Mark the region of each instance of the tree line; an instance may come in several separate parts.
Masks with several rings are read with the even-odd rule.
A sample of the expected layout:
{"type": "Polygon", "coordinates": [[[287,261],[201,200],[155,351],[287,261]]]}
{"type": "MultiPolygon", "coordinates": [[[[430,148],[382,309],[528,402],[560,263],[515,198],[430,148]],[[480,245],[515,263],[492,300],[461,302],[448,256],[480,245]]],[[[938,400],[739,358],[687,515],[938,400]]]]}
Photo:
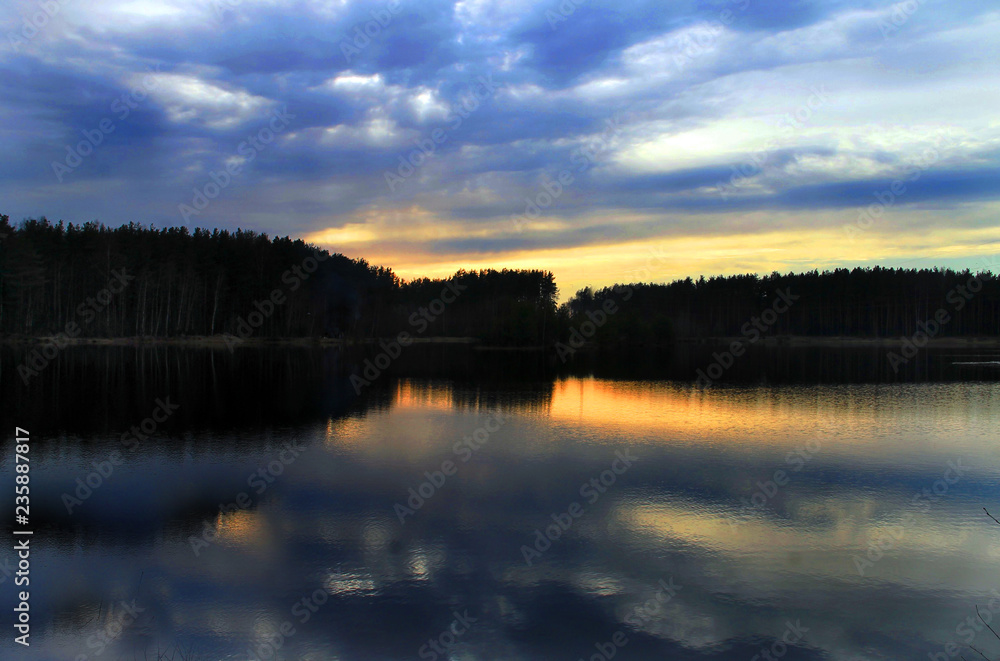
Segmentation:
{"type": "Polygon", "coordinates": [[[643,284],[617,285],[596,291],[582,289],[565,304],[568,317],[582,326],[585,320],[600,319],[594,312],[611,300],[619,310],[594,328],[591,340],[600,343],[650,344],[665,343],[679,337],[700,337],[811,336],[881,338],[910,337],[922,331],[937,337],[994,336],[1000,332],[1000,284],[990,271],[885,268],[877,267],[781,274],[776,272],[766,275],[749,274],[678,280],[667,284],[643,284]]]}
{"type": "Polygon", "coordinates": [[[602,344],[668,344],[680,337],[740,337],[778,298],[795,301],[772,309],[787,310],[757,325],[771,335],[885,337],[911,336],[937,319],[939,336],[989,336],[1000,330],[1000,286],[989,271],[874,268],[689,278],[664,284],[632,283],[579,291],[561,306],[553,273],[541,270],[462,270],[445,279],[401,280],[391,269],[323,250],[303,241],[244,230],[157,228],[133,223],[114,228],[95,222],[78,224],[29,219],[15,225],[0,214],[0,333],[9,336],[50,336],[75,323],[84,337],[171,337],[252,334],[258,338],[330,337],[358,340],[393,336],[405,330],[415,337],[470,337],[495,345],[546,346],[575,337],[602,344]]]}
{"type": "Polygon", "coordinates": [[[76,324],[82,337],[169,337],[251,334],[258,338],[323,337],[358,339],[390,336],[407,329],[415,336],[462,336],[497,343],[543,343],[551,335],[558,293],[552,273],[538,270],[460,271],[445,280],[420,279],[404,282],[391,269],[316,248],[302,241],[244,230],[231,231],[181,227],[155,228],[133,223],[114,228],[95,222],[78,224],[29,219],[13,226],[8,216],[0,215],[0,332],[9,336],[46,336],[62,333],[68,324],[76,324]],[[461,294],[439,310],[441,291],[448,283],[461,294]]]}

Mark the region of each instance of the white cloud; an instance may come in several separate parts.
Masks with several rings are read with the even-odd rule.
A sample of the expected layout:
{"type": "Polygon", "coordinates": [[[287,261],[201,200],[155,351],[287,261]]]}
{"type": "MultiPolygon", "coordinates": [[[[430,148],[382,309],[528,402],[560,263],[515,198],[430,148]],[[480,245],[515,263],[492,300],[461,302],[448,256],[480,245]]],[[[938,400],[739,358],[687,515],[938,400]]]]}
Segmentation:
{"type": "Polygon", "coordinates": [[[224,83],[207,81],[194,75],[172,74],[149,74],[153,87],[149,95],[165,109],[169,119],[174,122],[199,125],[214,129],[229,129],[254,120],[263,118],[266,111],[274,106],[276,102],[224,83]]]}
{"type": "Polygon", "coordinates": [[[375,95],[383,92],[387,89],[382,74],[362,75],[351,72],[345,72],[324,82],[322,86],[332,91],[353,94],[366,94],[375,95]]]}
{"type": "Polygon", "coordinates": [[[321,139],[322,144],[329,146],[347,147],[368,146],[385,148],[404,144],[410,132],[402,130],[395,122],[388,118],[375,116],[369,118],[357,125],[353,126],[342,124],[324,129],[321,139]]]}
{"type": "Polygon", "coordinates": [[[372,111],[377,110],[390,113],[405,112],[419,123],[442,120],[449,114],[449,107],[440,97],[436,90],[426,86],[407,87],[387,83],[381,74],[362,75],[347,70],[313,88],[346,97],[372,111]]]}
{"type": "Polygon", "coordinates": [[[425,88],[421,88],[414,94],[409,95],[408,103],[413,113],[419,122],[425,122],[431,120],[442,120],[449,114],[449,108],[437,95],[434,91],[425,88]]]}
{"type": "Polygon", "coordinates": [[[689,86],[663,102],[645,123],[629,126],[622,148],[613,158],[620,169],[638,172],[668,172],[692,167],[742,163],[748,154],[785,149],[814,152],[816,147],[832,150],[833,156],[814,155],[804,158],[786,174],[813,178],[824,172],[832,179],[846,179],[890,172],[892,162],[911,163],[929,146],[949,143],[944,158],[960,162],[989,146],[1000,144],[1000,125],[992,118],[1000,100],[1000,74],[973,63],[953,62],[941,71],[916,73],[879,71],[866,59],[848,59],[829,62],[815,62],[739,72],[689,86]]]}

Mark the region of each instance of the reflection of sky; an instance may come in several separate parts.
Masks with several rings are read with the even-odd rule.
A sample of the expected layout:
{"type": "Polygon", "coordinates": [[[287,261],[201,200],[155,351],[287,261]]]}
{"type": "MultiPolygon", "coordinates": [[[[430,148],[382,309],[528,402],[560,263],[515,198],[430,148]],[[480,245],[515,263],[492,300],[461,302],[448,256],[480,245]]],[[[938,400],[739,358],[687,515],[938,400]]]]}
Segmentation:
{"type": "MultiPolygon", "coordinates": [[[[42,535],[35,550],[39,583],[33,594],[39,618],[54,617],[55,627],[38,629],[37,648],[57,659],[88,651],[80,632],[93,631],[98,603],[136,597],[151,613],[120,637],[117,654],[144,640],[181,641],[210,655],[237,653],[289,619],[299,631],[281,649],[287,658],[416,658],[419,646],[448,627],[456,608],[480,619],[458,643],[459,658],[579,658],[621,629],[630,636],[628,658],[749,658],[784,631],[786,619],[809,629],[793,658],[872,659],[919,658],[958,638],[955,627],[989,601],[1000,561],[1000,533],[980,509],[996,501],[996,384],[713,389],[706,392],[665,384],[570,379],[557,382],[547,404],[518,407],[516,393],[497,407],[511,418],[402,526],[392,508],[445,460],[456,460],[452,444],[484,423],[494,407],[471,405],[477,394],[441,383],[398,382],[391,407],[297,431],[309,448],[245,511],[219,515],[217,503],[233,501],[249,473],[275,459],[277,446],[181,464],[166,461],[157,449],[133,458],[87,503],[98,528],[53,541],[42,535]],[[519,549],[574,500],[584,505],[584,515],[529,568],[519,549]],[[609,468],[616,451],[627,449],[640,459],[594,505],[578,494],[579,485],[609,468]],[[101,523],[124,499],[143,512],[153,536],[110,535],[101,523]],[[914,494],[932,486],[958,458],[969,472],[924,512],[909,505],[914,494]],[[655,616],[637,626],[623,621],[635,606],[654,598],[660,580],[670,578],[682,588],[655,616]],[[782,468],[790,478],[761,509],[746,509],[739,503],[782,468]],[[860,577],[853,558],[866,554],[870,540],[891,535],[893,546],[860,577]],[[206,501],[192,518],[177,509],[171,498],[183,483],[206,501]],[[330,598],[302,625],[291,608],[319,589],[330,598]],[[188,537],[201,534],[205,518],[217,540],[195,557],[188,537]],[[809,442],[820,447],[799,472],[785,456],[809,442]]],[[[33,467],[45,500],[55,500],[92,457],[73,459],[72,451],[59,463],[33,467]]],[[[1000,647],[979,633],[974,645],[985,651],[1000,647]]]]}

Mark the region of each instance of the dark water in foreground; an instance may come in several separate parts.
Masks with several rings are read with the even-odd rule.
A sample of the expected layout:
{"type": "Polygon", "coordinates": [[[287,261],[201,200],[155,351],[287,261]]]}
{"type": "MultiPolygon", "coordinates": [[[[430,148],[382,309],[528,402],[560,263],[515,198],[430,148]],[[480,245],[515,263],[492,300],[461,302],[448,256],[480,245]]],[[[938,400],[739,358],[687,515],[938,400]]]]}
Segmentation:
{"type": "MultiPolygon", "coordinates": [[[[755,659],[874,659],[980,658],[966,642],[996,659],[1000,643],[977,619],[976,609],[1000,631],[1000,560],[1000,527],[985,516],[984,506],[1000,519],[1000,369],[993,354],[954,350],[925,352],[897,375],[886,364],[884,350],[779,350],[746,356],[712,389],[692,385],[693,370],[712,362],[708,348],[680,354],[591,357],[560,367],[538,355],[415,348],[357,397],[347,379],[365,357],[301,349],[239,350],[72,348],[25,387],[11,368],[19,357],[9,348],[0,353],[3,507],[13,512],[13,426],[31,431],[31,649],[13,645],[14,579],[1,573],[0,657],[34,659],[360,659],[755,659]]],[[[0,561],[16,562],[9,544],[0,561]]]]}

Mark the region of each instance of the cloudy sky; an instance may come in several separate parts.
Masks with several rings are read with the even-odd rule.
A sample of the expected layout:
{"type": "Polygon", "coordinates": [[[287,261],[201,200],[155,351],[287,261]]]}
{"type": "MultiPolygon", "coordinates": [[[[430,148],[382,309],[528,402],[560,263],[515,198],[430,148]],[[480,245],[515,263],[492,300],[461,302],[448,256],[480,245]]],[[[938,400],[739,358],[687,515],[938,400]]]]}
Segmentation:
{"type": "Polygon", "coordinates": [[[54,220],[242,228],[305,238],[338,252],[392,267],[403,277],[446,275],[459,268],[526,267],[554,269],[564,296],[582,286],[722,273],[786,271],[862,264],[980,266],[1000,245],[1000,7],[992,0],[912,0],[895,4],[876,0],[497,0],[358,2],[347,0],[6,0],[0,10],[0,210],[16,220],[44,215],[54,220]]]}

